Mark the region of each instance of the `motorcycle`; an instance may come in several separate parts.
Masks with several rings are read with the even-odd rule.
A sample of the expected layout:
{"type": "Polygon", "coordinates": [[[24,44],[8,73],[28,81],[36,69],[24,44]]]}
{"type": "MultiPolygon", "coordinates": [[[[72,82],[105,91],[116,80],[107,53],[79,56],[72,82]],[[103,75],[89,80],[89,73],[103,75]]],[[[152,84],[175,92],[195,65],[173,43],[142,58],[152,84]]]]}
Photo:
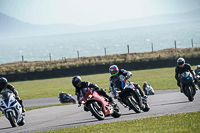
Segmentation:
{"type": "Polygon", "coordinates": [[[22,126],[25,124],[25,117],[24,119],[25,114],[23,113],[22,112],[22,107],[19,103],[15,98],[15,95],[11,92],[4,92],[0,98],[0,108],[2,111],[2,112],[9,121],[12,127],[16,127],[17,125],[22,126]]]}
{"type": "Polygon", "coordinates": [[[150,85],[148,83],[144,89],[145,95],[154,95],[155,94],[154,91],[153,87],[150,85]]]}
{"type": "Polygon", "coordinates": [[[187,96],[189,101],[193,101],[194,100],[194,96],[196,93],[196,88],[194,84],[194,80],[192,74],[189,72],[185,72],[181,74],[180,77],[180,84],[184,94],[187,96]]]}
{"type": "Polygon", "coordinates": [[[76,104],[76,100],[72,98],[72,95],[68,93],[66,93],[60,92],[58,97],[60,102],[63,103],[71,103],[76,104]]]}
{"type": "Polygon", "coordinates": [[[111,115],[111,116],[115,118],[119,118],[121,115],[121,113],[119,107],[116,105],[111,105],[106,98],[100,96],[97,92],[92,90],[93,89],[88,88],[85,88],[81,89],[80,103],[84,105],[84,109],[91,112],[93,116],[99,120],[104,120],[105,118],[106,117],[111,115]]]}
{"type": "Polygon", "coordinates": [[[198,86],[200,89],[200,73],[199,71],[196,75],[198,80],[198,86]]]}
{"type": "Polygon", "coordinates": [[[120,83],[120,80],[116,75],[113,80],[113,86],[114,84],[113,92],[116,97],[114,98],[117,98],[120,103],[125,107],[129,106],[129,109],[133,109],[136,113],[140,113],[141,110],[145,111],[143,112],[148,112],[150,109],[149,104],[148,106],[147,100],[142,98],[139,92],[139,91],[129,80],[125,79],[124,79],[122,83],[120,83]],[[121,85],[123,91],[122,91],[119,89],[121,85]],[[144,105],[143,107],[141,106],[142,104],[144,105]]]}

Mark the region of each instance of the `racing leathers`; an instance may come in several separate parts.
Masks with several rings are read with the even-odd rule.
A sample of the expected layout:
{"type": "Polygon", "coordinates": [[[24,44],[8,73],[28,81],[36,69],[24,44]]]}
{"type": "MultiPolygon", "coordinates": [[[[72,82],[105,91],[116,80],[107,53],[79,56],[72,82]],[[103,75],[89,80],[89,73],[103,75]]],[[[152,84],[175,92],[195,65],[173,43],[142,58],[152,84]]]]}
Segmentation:
{"type": "Polygon", "coordinates": [[[25,112],[24,105],[23,107],[23,102],[20,98],[18,94],[18,92],[14,87],[13,85],[9,84],[8,84],[6,88],[1,90],[0,89],[0,94],[4,93],[5,92],[10,92],[10,91],[15,95],[15,99],[19,102],[22,107],[22,112],[25,112]]]}
{"type": "MultiPolygon", "coordinates": [[[[195,81],[196,84],[198,82],[194,72],[191,67],[190,64],[186,63],[182,66],[184,67],[176,66],[175,71],[175,79],[177,80],[177,84],[181,89],[181,93],[182,91],[182,89],[180,83],[180,75],[184,72],[188,72],[188,71],[192,74],[193,78],[195,81]]],[[[197,89],[195,85],[193,86],[196,90],[197,89]]]]}
{"type": "MultiPolygon", "coordinates": [[[[118,74],[114,76],[111,76],[109,80],[110,80],[109,90],[111,91],[113,96],[116,100],[117,96],[115,95],[117,94],[114,89],[114,87],[119,88],[122,92],[123,90],[122,84],[125,79],[129,79],[132,75],[133,74],[129,71],[123,70],[125,69],[120,69],[118,74]]],[[[135,83],[131,82],[135,87],[135,88],[139,90],[140,94],[143,98],[147,98],[144,94],[139,85],[135,83]]]]}

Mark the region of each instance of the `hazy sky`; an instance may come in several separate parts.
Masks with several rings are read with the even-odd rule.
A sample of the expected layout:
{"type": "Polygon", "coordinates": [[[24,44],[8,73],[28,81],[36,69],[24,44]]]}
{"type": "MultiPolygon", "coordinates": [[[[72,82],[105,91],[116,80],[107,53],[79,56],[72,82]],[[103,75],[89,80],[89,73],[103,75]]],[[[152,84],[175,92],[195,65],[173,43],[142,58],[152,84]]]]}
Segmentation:
{"type": "Polygon", "coordinates": [[[180,13],[189,11],[195,9],[200,8],[200,0],[0,0],[0,12],[28,23],[37,24],[46,24],[65,23],[69,23],[81,25],[92,25],[107,22],[125,19],[134,18],[138,18],[143,17],[163,14],[180,13]]]}

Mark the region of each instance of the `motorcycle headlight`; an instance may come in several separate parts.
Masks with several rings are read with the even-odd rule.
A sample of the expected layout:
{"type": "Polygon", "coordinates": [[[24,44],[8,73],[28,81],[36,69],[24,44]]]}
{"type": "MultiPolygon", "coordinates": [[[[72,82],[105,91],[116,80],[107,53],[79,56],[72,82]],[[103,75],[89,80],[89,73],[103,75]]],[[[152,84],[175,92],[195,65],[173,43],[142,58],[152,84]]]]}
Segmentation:
{"type": "Polygon", "coordinates": [[[86,103],[84,102],[86,101],[81,101],[82,104],[86,103]]]}
{"type": "Polygon", "coordinates": [[[92,98],[93,96],[90,94],[87,99],[88,100],[92,98]]]}

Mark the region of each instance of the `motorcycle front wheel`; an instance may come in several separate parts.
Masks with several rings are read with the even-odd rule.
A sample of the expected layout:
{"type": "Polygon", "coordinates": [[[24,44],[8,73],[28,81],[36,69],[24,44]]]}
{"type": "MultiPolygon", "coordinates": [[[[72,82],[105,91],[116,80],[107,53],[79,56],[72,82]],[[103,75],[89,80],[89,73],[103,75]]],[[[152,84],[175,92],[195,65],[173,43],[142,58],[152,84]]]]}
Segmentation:
{"type": "Polygon", "coordinates": [[[89,104],[88,107],[90,111],[95,117],[96,118],[99,120],[104,120],[105,116],[101,106],[98,106],[100,105],[96,102],[93,102],[89,104]]]}
{"type": "Polygon", "coordinates": [[[140,108],[138,104],[134,98],[132,97],[128,97],[126,100],[126,101],[130,108],[134,110],[136,113],[140,113],[140,108]]]}
{"type": "Polygon", "coordinates": [[[16,127],[17,125],[16,119],[13,114],[12,112],[7,112],[8,117],[8,121],[9,120],[12,127],[16,127]]]}
{"type": "Polygon", "coordinates": [[[186,94],[188,98],[189,101],[193,101],[194,100],[193,95],[193,88],[190,86],[188,86],[184,89],[186,90],[186,94]]]}

